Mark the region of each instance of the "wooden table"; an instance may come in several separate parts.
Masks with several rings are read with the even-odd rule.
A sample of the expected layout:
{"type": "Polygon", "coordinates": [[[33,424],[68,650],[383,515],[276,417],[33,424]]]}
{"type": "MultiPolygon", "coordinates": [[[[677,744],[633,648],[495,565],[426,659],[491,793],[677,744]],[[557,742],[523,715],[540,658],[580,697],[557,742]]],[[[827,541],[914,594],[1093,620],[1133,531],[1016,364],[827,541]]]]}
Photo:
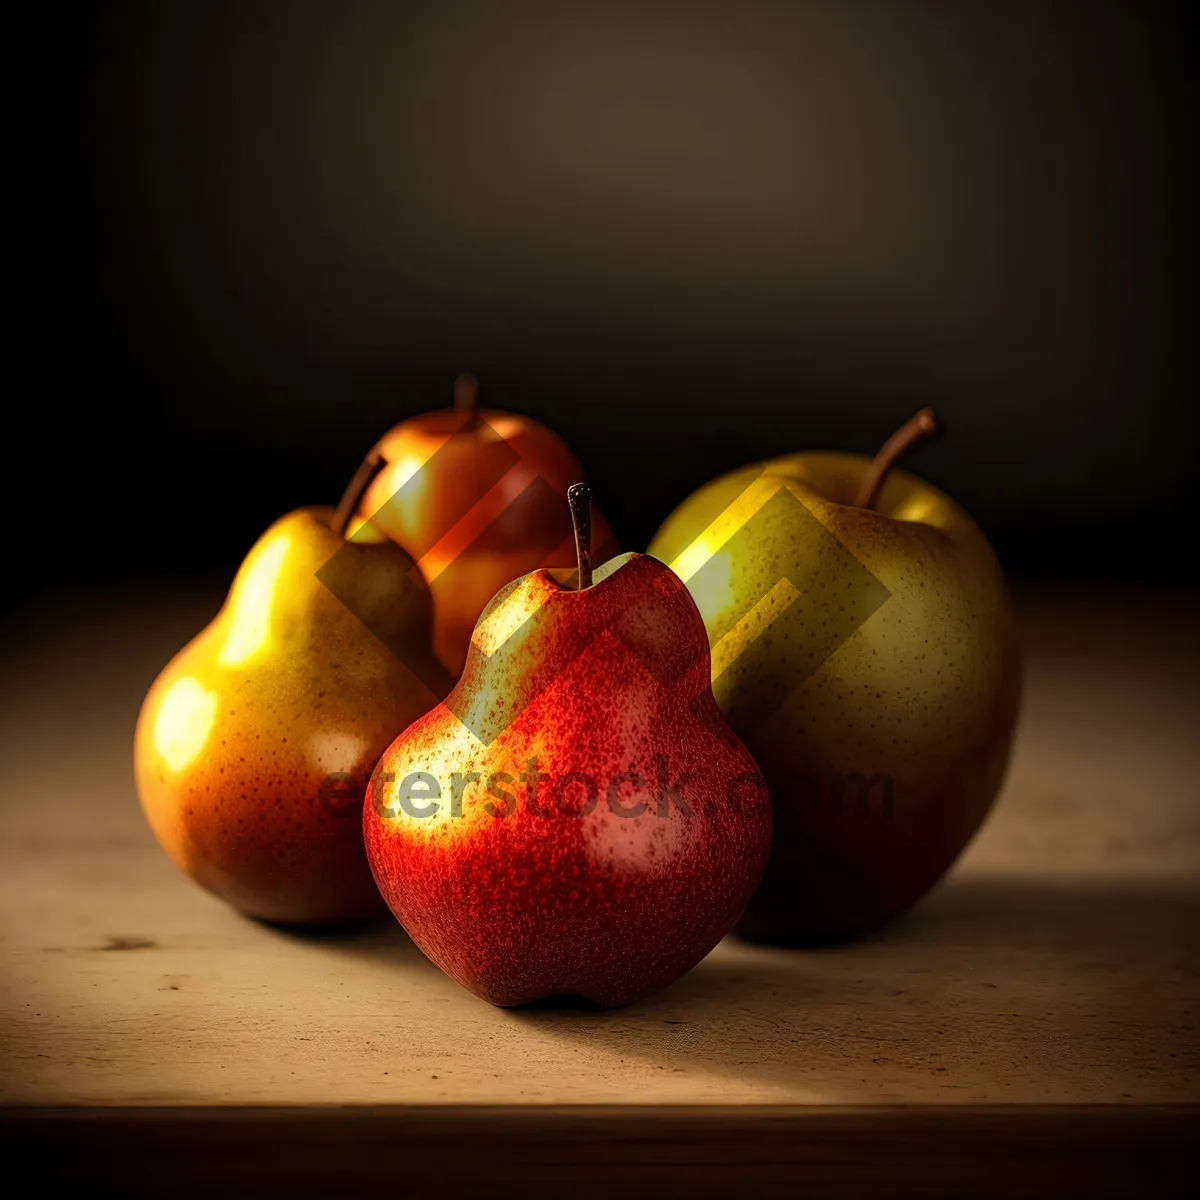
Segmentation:
{"type": "Polygon", "coordinates": [[[1200,776],[1194,598],[1097,592],[1023,595],[1029,689],[1014,767],[995,814],[952,875],[905,920],[863,944],[805,953],[752,947],[730,939],[678,984],[629,1011],[493,1010],[439,974],[390,921],[352,936],[294,937],[243,919],[181,877],[154,843],[136,805],[129,768],[132,720],[157,667],[211,614],[213,596],[92,597],[29,619],[8,642],[2,698],[5,783],[0,813],[1,1097],[8,1154],[30,1154],[48,1177],[105,1180],[127,1192],[204,1192],[238,1181],[265,1190],[423,1189],[467,1182],[519,1192],[524,1178],[557,1190],[660,1192],[682,1171],[692,1192],[728,1187],[836,1189],[840,1195],[876,1195],[911,1185],[947,1191],[1121,1191],[1135,1183],[1182,1189],[1194,1160],[1200,1098],[1200,776]]]}

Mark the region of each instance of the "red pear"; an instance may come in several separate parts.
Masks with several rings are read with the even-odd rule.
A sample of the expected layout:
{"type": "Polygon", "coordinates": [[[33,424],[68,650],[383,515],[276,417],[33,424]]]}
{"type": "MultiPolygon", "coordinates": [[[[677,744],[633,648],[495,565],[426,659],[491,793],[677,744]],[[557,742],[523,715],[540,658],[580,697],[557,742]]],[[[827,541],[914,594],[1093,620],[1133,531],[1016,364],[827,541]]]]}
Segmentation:
{"type": "Polygon", "coordinates": [[[678,577],[656,559],[632,553],[613,559],[590,576],[585,520],[580,519],[581,550],[578,574],[537,570],[499,590],[474,629],[464,674],[446,700],[409,727],[386,751],[372,776],[364,809],[365,842],[375,879],[388,905],[426,955],[463,986],[496,1005],[513,1006],[556,995],[574,995],[607,1007],[631,1003],[676,979],[706,955],[737,920],[764,872],[770,841],[770,806],[758,767],[723,719],[712,696],[707,636],[699,612],[678,577]]]}

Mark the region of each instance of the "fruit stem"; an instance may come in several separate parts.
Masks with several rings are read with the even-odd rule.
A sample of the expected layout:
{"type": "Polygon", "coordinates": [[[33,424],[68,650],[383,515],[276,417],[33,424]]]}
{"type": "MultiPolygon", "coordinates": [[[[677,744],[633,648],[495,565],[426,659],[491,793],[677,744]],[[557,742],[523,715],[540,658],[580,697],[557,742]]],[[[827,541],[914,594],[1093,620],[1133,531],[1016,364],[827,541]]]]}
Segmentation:
{"type": "Polygon", "coordinates": [[[578,483],[568,487],[567,496],[571,514],[577,555],[578,577],[578,590],[584,590],[592,585],[591,550],[591,494],[589,485],[585,483],[578,483]]]}
{"type": "Polygon", "coordinates": [[[861,482],[854,503],[855,507],[873,508],[889,473],[894,466],[921,442],[932,438],[941,433],[941,426],[933,409],[927,407],[920,410],[894,433],[890,437],[876,455],[861,482]]]}
{"type": "Polygon", "coordinates": [[[478,381],[475,376],[469,373],[462,373],[455,379],[453,409],[464,418],[460,431],[474,428],[478,424],[479,418],[477,407],[478,381]]]}
{"type": "Polygon", "coordinates": [[[350,522],[372,482],[387,463],[383,455],[373,450],[361,463],[347,485],[330,522],[331,528],[345,538],[350,522]]]}

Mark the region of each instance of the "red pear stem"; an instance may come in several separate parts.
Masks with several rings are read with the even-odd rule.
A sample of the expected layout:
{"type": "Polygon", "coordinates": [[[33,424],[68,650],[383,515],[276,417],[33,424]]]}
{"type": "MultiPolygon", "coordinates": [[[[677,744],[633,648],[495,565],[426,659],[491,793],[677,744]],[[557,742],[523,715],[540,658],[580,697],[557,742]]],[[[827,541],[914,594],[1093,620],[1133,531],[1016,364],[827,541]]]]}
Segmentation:
{"type": "Polygon", "coordinates": [[[469,373],[463,373],[455,379],[453,405],[455,412],[460,414],[463,418],[460,430],[472,429],[480,422],[477,406],[478,382],[475,376],[469,373]]]}
{"type": "Polygon", "coordinates": [[[894,433],[877,453],[861,483],[854,502],[855,506],[869,509],[874,507],[888,475],[894,466],[921,442],[936,437],[942,430],[934,409],[926,407],[920,410],[894,433]]]}
{"type": "Polygon", "coordinates": [[[572,519],[577,556],[578,574],[578,590],[584,590],[592,585],[591,550],[591,493],[589,485],[585,483],[577,483],[568,488],[567,497],[572,519]]]}
{"type": "Polygon", "coordinates": [[[341,498],[330,522],[331,528],[344,538],[354,514],[371,484],[386,464],[385,457],[376,451],[372,451],[362,462],[349,482],[341,498]]]}

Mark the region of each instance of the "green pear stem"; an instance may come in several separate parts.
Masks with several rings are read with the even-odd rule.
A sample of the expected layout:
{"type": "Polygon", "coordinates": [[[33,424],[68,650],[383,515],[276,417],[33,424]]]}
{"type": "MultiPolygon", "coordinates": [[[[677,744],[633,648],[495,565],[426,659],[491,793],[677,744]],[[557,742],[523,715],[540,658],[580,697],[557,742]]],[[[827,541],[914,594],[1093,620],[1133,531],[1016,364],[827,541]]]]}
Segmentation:
{"type": "Polygon", "coordinates": [[[382,454],[372,451],[362,462],[349,482],[339,502],[330,522],[331,528],[344,538],[354,514],[374,479],[385,466],[386,461],[382,454]]]}
{"type": "Polygon", "coordinates": [[[568,488],[567,496],[572,519],[577,556],[578,576],[578,590],[584,590],[592,585],[591,549],[591,494],[589,485],[585,483],[577,483],[568,488]]]}
{"type": "Polygon", "coordinates": [[[480,421],[477,406],[478,382],[475,376],[469,373],[462,373],[455,379],[453,405],[454,411],[462,416],[463,420],[460,431],[473,429],[480,421]]]}
{"type": "Polygon", "coordinates": [[[941,432],[941,426],[933,409],[927,407],[920,410],[894,433],[890,437],[876,455],[861,482],[853,504],[857,507],[873,509],[889,473],[895,465],[921,442],[932,438],[941,432]]]}

